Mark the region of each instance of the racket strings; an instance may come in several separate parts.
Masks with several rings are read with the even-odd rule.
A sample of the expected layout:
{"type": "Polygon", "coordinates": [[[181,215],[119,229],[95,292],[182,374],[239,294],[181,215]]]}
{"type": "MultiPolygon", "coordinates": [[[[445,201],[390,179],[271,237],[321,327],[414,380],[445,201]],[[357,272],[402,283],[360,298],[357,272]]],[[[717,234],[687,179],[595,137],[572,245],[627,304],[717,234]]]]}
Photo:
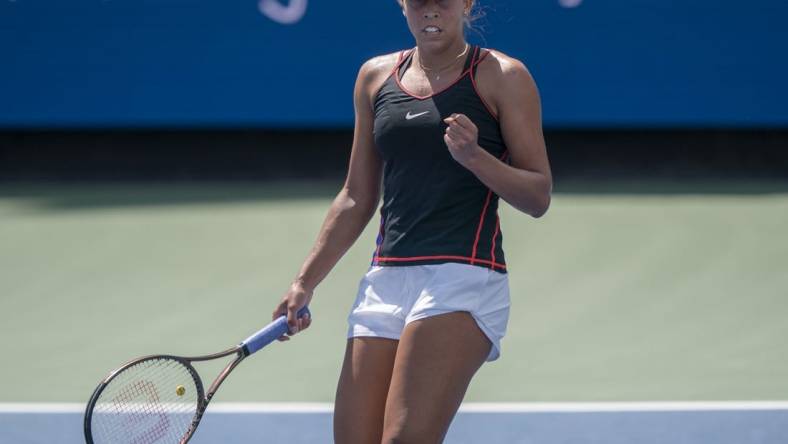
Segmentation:
{"type": "Polygon", "coordinates": [[[188,430],[197,409],[199,396],[197,385],[189,368],[177,360],[165,358],[155,358],[139,362],[124,370],[113,378],[104,389],[94,407],[91,422],[91,427],[94,440],[97,444],[107,443],[147,444],[158,443],[179,443],[188,430]]]}

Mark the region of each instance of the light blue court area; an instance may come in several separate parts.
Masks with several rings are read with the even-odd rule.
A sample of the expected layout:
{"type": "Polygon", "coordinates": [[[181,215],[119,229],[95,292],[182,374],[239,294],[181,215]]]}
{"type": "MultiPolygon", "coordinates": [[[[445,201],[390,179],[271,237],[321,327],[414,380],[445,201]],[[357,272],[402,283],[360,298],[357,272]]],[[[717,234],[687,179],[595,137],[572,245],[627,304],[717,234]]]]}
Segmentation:
{"type": "MultiPolygon", "coordinates": [[[[788,402],[725,402],[703,403],[698,402],[620,403],[505,403],[501,404],[469,403],[463,406],[455,419],[445,440],[447,444],[507,443],[530,444],[783,444],[788,443],[788,402]]],[[[193,440],[192,444],[227,443],[284,443],[291,444],[332,442],[331,428],[332,416],[331,404],[245,404],[219,403],[211,406],[193,440]]],[[[83,404],[0,404],[0,442],[18,444],[58,443],[63,444],[83,443],[82,424],[83,404]]]]}

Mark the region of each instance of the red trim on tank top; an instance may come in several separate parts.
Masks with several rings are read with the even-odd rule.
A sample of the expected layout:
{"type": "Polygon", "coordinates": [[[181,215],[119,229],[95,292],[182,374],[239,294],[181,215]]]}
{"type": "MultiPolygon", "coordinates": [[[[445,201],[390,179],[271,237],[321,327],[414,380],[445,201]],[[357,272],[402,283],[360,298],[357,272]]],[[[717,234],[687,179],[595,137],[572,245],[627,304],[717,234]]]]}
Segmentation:
{"type": "Polygon", "coordinates": [[[382,207],[381,210],[380,226],[379,230],[380,242],[377,246],[373,259],[379,258],[379,254],[385,239],[385,233],[384,229],[385,223],[384,221],[382,207]]]}
{"type": "Polygon", "coordinates": [[[400,68],[405,59],[405,54],[409,51],[400,51],[396,65],[394,67],[389,75],[390,76],[395,74],[400,68]]]}
{"type": "Polygon", "coordinates": [[[476,261],[477,252],[477,248],[480,238],[482,228],[487,209],[491,200],[492,190],[489,190],[486,199],[480,218],[476,233],[475,239],[472,250],[471,265],[476,261]]]}
{"type": "MultiPolygon", "coordinates": [[[[399,70],[401,66],[397,67],[394,73],[394,77],[397,85],[403,93],[418,100],[425,100],[433,97],[442,93],[446,91],[458,83],[470,73],[471,73],[474,65],[472,61],[470,68],[463,71],[459,77],[453,82],[447,86],[437,91],[425,96],[419,96],[413,93],[406,88],[404,86],[401,82],[400,77],[399,70]]],[[[409,57],[415,50],[415,49],[410,52],[409,57]]],[[[474,60],[475,58],[475,52],[474,54],[474,60]]]]}
{"type": "Polygon", "coordinates": [[[476,263],[487,265],[493,268],[498,268],[506,270],[506,265],[498,263],[493,261],[481,259],[474,259],[469,257],[452,255],[437,255],[435,256],[426,256],[404,257],[377,257],[375,262],[402,262],[413,261],[436,260],[459,260],[467,262],[472,265],[476,263]]]}
{"type": "Polygon", "coordinates": [[[496,226],[492,242],[491,252],[490,256],[493,262],[496,260],[495,255],[496,240],[500,230],[500,219],[498,215],[496,213],[496,226]]]}
{"type": "Polygon", "coordinates": [[[490,53],[488,50],[481,58],[472,65],[470,72],[471,81],[475,92],[478,97],[487,110],[490,115],[497,121],[499,120],[497,113],[494,112],[486,100],[482,96],[479,92],[477,84],[475,78],[474,71],[477,65],[481,63],[490,53]]]}
{"type": "Polygon", "coordinates": [[[388,75],[385,80],[378,88],[375,92],[372,97],[377,98],[381,91],[390,77],[394,76],[401,66],[401,65],[405,58],[404,55],[408,51],[400,51],[398,55],[398,59],[395,65],[388,75]]]}
{"type": "MultiPolygon", "coordinates": [[[[488,192],[486,200],[481,213],[479,224],[477,228],[475,239],[473,246],[472,253],[472,260],[477,261],[480,259],[476,259],[477,252],[477,248],[487,209],[491,200],[492,192],[491,188],[488,192]]],[[[508,154],[508,150],[506,150],[498,159],[502,161],[506,158],[508,154]]]]}

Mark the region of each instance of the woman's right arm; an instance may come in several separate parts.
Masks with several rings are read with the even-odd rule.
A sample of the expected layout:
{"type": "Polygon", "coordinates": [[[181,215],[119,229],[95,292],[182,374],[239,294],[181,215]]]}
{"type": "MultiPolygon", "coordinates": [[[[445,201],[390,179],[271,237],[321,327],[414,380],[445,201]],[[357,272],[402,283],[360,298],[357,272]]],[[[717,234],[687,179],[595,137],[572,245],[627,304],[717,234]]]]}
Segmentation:
{"type": "MultiPolygon", "coordinates": [[[[372,97],[385,79],[386,68],[391,69],[390,55],[372,59],[364,64],[359,71],[354,90],[355,126],[353,143],[348,171],[344,185],[330,206],[315,243],[292,284],[272,314],[273,319],[286,313],[292,334],[309,327],[310,319],[296,319],[296,312],[311,301],[314,290],[358,238],[372,217],[379,203],[382,165],[374,143],[373,132],[374,115],[372,97]]],[[[290,339],[284,336],[279,340],[290,339]]]]}

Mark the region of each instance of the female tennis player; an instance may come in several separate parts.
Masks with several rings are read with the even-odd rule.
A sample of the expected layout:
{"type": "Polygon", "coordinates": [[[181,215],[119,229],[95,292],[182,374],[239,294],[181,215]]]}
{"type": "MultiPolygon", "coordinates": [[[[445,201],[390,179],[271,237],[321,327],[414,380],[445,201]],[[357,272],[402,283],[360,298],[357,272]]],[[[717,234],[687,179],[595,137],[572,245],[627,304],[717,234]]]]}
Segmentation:
{"type": "Polygon", "coordinates": [[[353,95],[356,113],[354,139],[346,182],[330,208],[316,242],[296,278],[273,313],[273,318],[287,313],[292,335],[309,327],[310,319],[296,320],[295,312],[310,302],[314,290],[362,232],[378,206],[382,180],[383,199],[378,239],[371,266],[362,280],[348,318],[349,327],[346,352],[336,394],[334,431],[335,443],[441,443],[472,378],[484,362],[498,359],[509,316],[509,290],[497,210],[499,196],[517,209],[536,218],[544,214],[550,203],[552,179],[541,128],[540,102],[534,81],[522,63],[502,53],[467,44],[464,31],[475,5],[473,0],[400,0],[401,8],[417,44],[413,49],[373,58],[361,67],[353,95]]]}

